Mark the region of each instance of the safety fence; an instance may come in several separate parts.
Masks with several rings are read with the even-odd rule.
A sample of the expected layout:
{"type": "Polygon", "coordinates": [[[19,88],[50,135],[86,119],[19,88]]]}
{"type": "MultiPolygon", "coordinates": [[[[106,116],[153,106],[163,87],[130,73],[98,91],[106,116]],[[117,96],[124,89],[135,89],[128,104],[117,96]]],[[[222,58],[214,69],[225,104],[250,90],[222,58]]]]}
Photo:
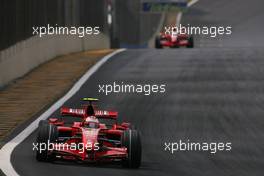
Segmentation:
{"type": "Polygon", "coordinates": [[[32,26],[45,26],[48,24],[52,25],[67,26],[99,26],[102,32],[104,31],[106,26],[106,0],[0,0],[0,51],[18,42],[26,39],[32,36],[32,26]]]}

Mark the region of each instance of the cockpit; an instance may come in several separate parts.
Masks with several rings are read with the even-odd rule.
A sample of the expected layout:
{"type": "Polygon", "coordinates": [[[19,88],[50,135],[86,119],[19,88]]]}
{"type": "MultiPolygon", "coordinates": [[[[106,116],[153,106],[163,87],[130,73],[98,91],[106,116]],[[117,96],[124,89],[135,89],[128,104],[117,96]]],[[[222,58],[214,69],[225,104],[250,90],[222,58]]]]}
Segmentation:
{"type": "Polygon", "coordinates": [[[86,118],[84,122],[84,127],[88,128],[92,128],[95,129],[99,128],[99,123],[98,119],[94,116],[90,116],[86,118]]]}

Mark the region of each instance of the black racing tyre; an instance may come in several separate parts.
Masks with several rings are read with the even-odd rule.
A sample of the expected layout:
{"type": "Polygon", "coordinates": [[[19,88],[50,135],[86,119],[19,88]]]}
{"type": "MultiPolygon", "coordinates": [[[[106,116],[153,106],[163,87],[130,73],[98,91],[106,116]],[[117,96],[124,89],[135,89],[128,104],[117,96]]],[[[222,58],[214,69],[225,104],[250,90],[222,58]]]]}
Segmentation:
{"type": "Polygon", "coordinates": [[[160,37],[158,35],[155,39],[155,48],[160,49],[162,48],[162,46],[160,42],[160,37]]]}
{"type": "Polygon", "coordinates": [[[52,161],[56,158],[55,154],[49,153],[48,150],[48,140],[50,144],[51,143],[56,142],[56,141],[58,137],[58,133],[57,126],[50,124],[46,120],[42,120],[39,122],[37,138],[36,142],[38,143],[38,149],[36,152],[36,159],[39,161],[52,161]],[[40,145],[46,146],[45,149],[45,150],[40,151],[40,145]]]}
{"type": "Polygon", "coordinates": [[[194,46],[194,41],[193,36],[190,36],[188,39],[188,43],[187,48],[193,48],[194,46]]]}
{"type": "Polygon", "coordinates": [[[128,157],[122,161],[122,163],[123,167],[132,168],[139,168],[141,164],[141,155],[142,151],[141,144],[140,135],[138,131],[136,130],[125,130],[123,134],[121,140],[121,142],[122,146],[126,147],[128,151],[128,157]]]}

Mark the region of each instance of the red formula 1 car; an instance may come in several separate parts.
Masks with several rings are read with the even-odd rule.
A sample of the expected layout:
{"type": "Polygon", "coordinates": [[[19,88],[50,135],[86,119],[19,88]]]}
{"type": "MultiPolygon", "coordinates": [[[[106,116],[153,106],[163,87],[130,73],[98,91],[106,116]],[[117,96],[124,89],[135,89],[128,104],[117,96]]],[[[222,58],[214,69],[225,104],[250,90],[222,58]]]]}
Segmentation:
{"type": "Polygon", "coordinates": [[[125,123],[117,124],[117,112],[109,111],[96,110],[92,104],[93,101],[97,101],[97,99],[87,98],[83,98],[90,103],[79,109],[76,109],[64,107],[61,108],[61,118],[51,118],[48,120],[44,120],[40,121],[38,129],[37,142],[39,147],[36,153],[36,159],[39,161],[70,160],[74,160],[86,162],[95,162],[120,161],[124,167],[137,168],[141,165],[141,146],[140,135],[138,131],[132,128],[130,123],[125,123]],[[63,119],[63,116],[72,116],[80,119],[80,121],[76,121],[69,125],[67,125],[63,119]],[[113,121],[110,127],[103,123],[98,122],[103,120],[101,119],[107,119],[113,121]]]}
{"type": "Polygon", "coordinates": [[[171,35],[173,34],[168,34],[160,33],[160,35],[156,37],[155,42],[155,47],[160,49],[161,48],[165,47],[176,48],[183,47],[192,48],[194,47],[194,43],[193,36],[191,36],[187,34],[177,34],[171,35]]]}

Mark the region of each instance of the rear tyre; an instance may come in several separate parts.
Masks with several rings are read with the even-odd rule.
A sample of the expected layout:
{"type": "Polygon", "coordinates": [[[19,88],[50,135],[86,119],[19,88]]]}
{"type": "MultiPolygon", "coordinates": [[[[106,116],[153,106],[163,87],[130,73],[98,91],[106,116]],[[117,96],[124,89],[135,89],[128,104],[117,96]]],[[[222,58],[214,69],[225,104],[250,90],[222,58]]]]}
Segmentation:
{"type": "Polygon", "coordinates": [[[39,123],[37,139],[36,141],[38,144],[38,149],[36,152],[36,159],[39,161],[51,161],[55,160],[56,157],[54,153],[49,153],[48,148],[48,143],[53,143],[57,141],[58,135],[57,126],[50,124],[45,120],[41,120],[39,123]],[[42,145],[44,150],[41,150],[40,152],[40,145],[42,145]],[[45,144],[45,148],[44,146],[45,144]]]}
{"type": "Polygon", "coordinates": [[[155,48],[160,49],[162,48],[162,46],[160,42],[160,37],[158,35],[155,39],[155,48]]]}
{"type": "Polygon", "coordinates": [[[188,39],[188,43],[187,48],[193,48],[194,46],[194,41],[193,36],[190,36],[188,39]]]}
{"type": "Polygon", "coordinates": [[[142,153],[140,136],[139,132],[136,130],[128,130],[124,131],[121,141],[122,146],[127,147],[128,157],[122,161],[122,163],[123,167],[132,168],[139,168],[141,164],[141,153],[142,153]]]}

